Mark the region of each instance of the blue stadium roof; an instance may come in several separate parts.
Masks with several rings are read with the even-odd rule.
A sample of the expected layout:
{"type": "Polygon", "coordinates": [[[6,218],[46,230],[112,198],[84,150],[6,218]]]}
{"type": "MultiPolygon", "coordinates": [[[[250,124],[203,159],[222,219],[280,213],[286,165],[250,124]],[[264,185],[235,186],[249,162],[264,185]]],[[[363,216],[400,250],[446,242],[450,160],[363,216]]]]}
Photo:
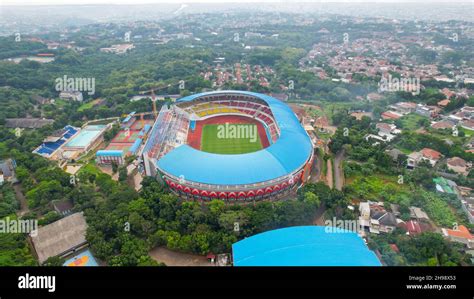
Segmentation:
{"type": "Polygon", "coordinates": [[[178,176],[184,176],[185,180],[216,185],[239,185],[263,182],[281,177],[289,174],[301,167],[308,159],[313,149],[310,138],[302,127],[293,111],[284,103],[267,95],[244,91],[216,91],[192,95],[179,99],[178,102],[191,101],[201,96],[224,94],[242,94],[256,97],[266,102],[270,108],[280,129],[281,133],[277,141],[265,149],[251,153],[232,155],[224,155],[209,153],[197,150],[187,145],[181,145],[168,153],[158,161],[158,167],[165,172],[178,176]]]}
{"type": "Polygon", "coordinates": [[[325,226],[299,226],[274,230],[255,235],[240,241],[232,245],[234,266],[382,266],[374,253],[365,244],[362,238],[353,232],[347,231],[341,229],[333,228],[334,232],[326,232],[325,226]]]}

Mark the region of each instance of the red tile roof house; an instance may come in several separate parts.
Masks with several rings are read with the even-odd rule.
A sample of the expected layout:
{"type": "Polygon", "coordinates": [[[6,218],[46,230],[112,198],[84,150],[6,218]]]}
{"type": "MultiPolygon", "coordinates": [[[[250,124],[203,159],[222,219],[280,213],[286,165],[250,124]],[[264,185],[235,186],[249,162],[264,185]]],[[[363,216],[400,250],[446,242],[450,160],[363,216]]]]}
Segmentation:
{"type": "Polygon", "coordinates": [[[377,122],[376,127],[379,131],[380,132],[387,134],[389,134],[393,132],[396,128],[396,126],[392,124],[384,123],[378,123],[377,122]]]}
{"type": "Polygon", "coordinates": [[[447,168],[459,174],[461,174],[467,176],[467,175],[469,172],[467,162],[463,159],[459,157],[452,157],[454,158],[449,158],[447,161],[447,168]]]}
{"type": "Polygon", "coordinates": [[[425,148],[418,152],[412,152],[412,153],[408,155],[407,162],[407,167],[409,168],[413,168],[417,166],[417,164],[424,160],[429,162],[431,166],[433,166],[438,162],[442,155],[442,154],[434,150],[427,148],[425,148]]]}
{"type": "Polygon", "coordinates": [[[396,244],[389,244],[390,247],[394,252],[399,253],[400,253],[399,249],[396,244]]]}
{"type": "Polygon", "coordinates": [[[442,156],[443,155],[439,152],[429,148],[423,148],[420,152],[422,155],[424,159],[428,160],[429,163],[433,166],[437,163],[442,156]]]}
{"type": "Polygon", "coordinates": [[[443,108],[447,106],[450,102],[450,100],[448,99],[444,99],[446,100],[442,100],[438,102],[437,103],[438,106],[443,108]]]}
{"type": "Polygon", "coordinates": [[[456,229],[447,229],[443,228],[442,231],[443,234],[448,240],[465,244],[469,248],[473,248],[474,246],[474,237],[465,226],[461,225],[456,229]]]}
{"type": "Polygon", "coordinates": [[[369,93],[367,96],[367,100],[370,101],[377,101],[382,99],[384,97],[380,94],[376,93],[369,93]]]}
{"type": "Polygon", "coordinates": [[[415,220],[408,220],[410,221],[406,222],[406,228],[409,235],[417,235],[422,233],[422,230],[420,224],[415,220]]]}
{"type": "Polygon", "coordinates": [[[454,123],[453,123],[449,121],[440,121],[431,125],[432,128],[437,129],[448,129],[452,130],[453,126],[454,128],[454,123]]]}
{"type": "Polygon", "coordinates": [[[474,130],[474,121],[472,120],[465,120],[461,122],[461,127],[462,127],[469,130],[474,130]]]}
{"type": "Polygon", "coordinates": [[[400,114],[395,112],[390,111],[386,111],[381,114],[382,119],[390,119],[395,120],[401,118],[403,115],[400,114]]]}
{"type": "Polygon", "coordinates": [[[447,88],[444,88],[441,90],[441,94],[442,93],[447,97],[445,98],[449,99],[454,96],[456,95],[456,93],[452,91],[447,88]]]}
{"type": "Polygon", "coordinates": [[[393,109],[393,111],[401,114],[404,115],[415,111],[417,107],[417,104],[413,102],[399,102],[389,106],[392,111],[393,109]]]}

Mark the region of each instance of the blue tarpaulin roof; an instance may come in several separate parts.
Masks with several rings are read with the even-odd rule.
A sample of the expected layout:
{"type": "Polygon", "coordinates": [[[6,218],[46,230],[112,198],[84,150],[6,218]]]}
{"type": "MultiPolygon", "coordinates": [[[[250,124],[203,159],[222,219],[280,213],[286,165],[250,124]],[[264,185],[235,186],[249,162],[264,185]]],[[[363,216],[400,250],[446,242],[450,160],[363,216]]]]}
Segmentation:
{"type": "Polygon", "coordinates": [[[184,176],[185,180],[209,184],[232,185],[249,184],[267,181],[287,175],[301,167],[308,160],[313,149],[310,138],[302,127],[293,111],[284,103],[267,95],[243,91],[217,91],[192,95],[182,98],[178,102],[191,101],[199,97],[216,94],[242,94],[256,97],[265,101],[269,106],[280,129],[281,133],[277,141],[265,149],[252,153],[232,155],[224,155],[209,153],[197,150],[187,145],[181,145],[168,153],[158,161],[158,167],[165,172],[178,176],[184,176]]]}
{"type": "Polygon", "coordinates": [[[135,154],[140,146],[142,142],[142,139],[138,138],[140,139],[136,139],[132,146],[130,147],[129,152],[132,152],[130,153],[135,154]]]}
{"type": "Polygon", "coordinates": [[[143,129],[143,130],[146,134],[151,128],[151,125],[149,124],[145,124],[144,128],[143,129]]]}
{"type": "Polygon", "coordinates": [[[100,150],[96,152],[96,156],[115,156],[119,157],[123,156],[123,151],[121,150],[100,150]]]}
{"type": "Polygon", "coordinates": [[[374,253],[365,244],[362,238],[356,233],[335,228],[331,231],[327,232],[324,226],[296,226],[264,232],[245,239],[233,244],[232,246],[234,266],[381,266],[380,262],[374,253]]]}
{"type": "Polygon", "coordinates": [[[136,113],[135,111],[131,112],[122,122],[123,123],[125,123],[129,121],[136,113]]]}

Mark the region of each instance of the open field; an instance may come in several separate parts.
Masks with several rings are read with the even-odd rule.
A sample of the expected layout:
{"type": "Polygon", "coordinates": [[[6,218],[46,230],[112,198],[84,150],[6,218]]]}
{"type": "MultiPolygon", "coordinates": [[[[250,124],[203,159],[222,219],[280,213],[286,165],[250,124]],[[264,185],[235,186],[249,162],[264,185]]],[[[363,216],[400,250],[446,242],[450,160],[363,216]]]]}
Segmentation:
{"type": "Polygon", "coordinates": [[[175,251],[170,250],[165,247],[156,247],[150,251],[150,256],[155,260],[163,263],[169,266],[212,266],[212,264],[208,261],[206,257],[194,254],[183,253],[175,251]]]}
{"type": "Polygon", "coordinates": [[[404,116],[400,118],[402,125],[401,129],[405,129],[407,130],[414,131],[422,127],[419,122],[424,119],[428,120],[428,118],[423,116],[412,113],[409,114],[404,116]]]}
{"type": "Polygon", "coordinates": [[[236,138],[229,135],[222,138],[219,134],[220,127],[225,125],[209,124],[203,127],[201,143],[201,150],[207,152],[219,154],[239,154],[253,152],[262,149],[262,144],[255,124],[233,124],[234,128],[245,129],[241,132],[254,132],[254,135],[252,139],[249,134],[242,134],[236,138]]]}

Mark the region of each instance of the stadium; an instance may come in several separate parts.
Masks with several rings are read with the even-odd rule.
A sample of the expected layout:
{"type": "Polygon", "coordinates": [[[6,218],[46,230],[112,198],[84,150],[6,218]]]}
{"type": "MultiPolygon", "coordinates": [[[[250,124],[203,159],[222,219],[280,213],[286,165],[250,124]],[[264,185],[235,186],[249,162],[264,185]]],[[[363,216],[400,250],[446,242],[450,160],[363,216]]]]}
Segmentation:
{"type": "Polygon", "coordinates": [[[286,104],[267,95],[243,91],[216,91],[192,95],[179,99],[172,105],[163,105],[153,126],[143,152],[145,173],[156,178],[180,196],[187,199],[206,200],[217,198],[228,201],[248,201],[283,198],[291,192],[297,190],[308,178],[313,160],[313,144],[294,113],[286,104]]]}

